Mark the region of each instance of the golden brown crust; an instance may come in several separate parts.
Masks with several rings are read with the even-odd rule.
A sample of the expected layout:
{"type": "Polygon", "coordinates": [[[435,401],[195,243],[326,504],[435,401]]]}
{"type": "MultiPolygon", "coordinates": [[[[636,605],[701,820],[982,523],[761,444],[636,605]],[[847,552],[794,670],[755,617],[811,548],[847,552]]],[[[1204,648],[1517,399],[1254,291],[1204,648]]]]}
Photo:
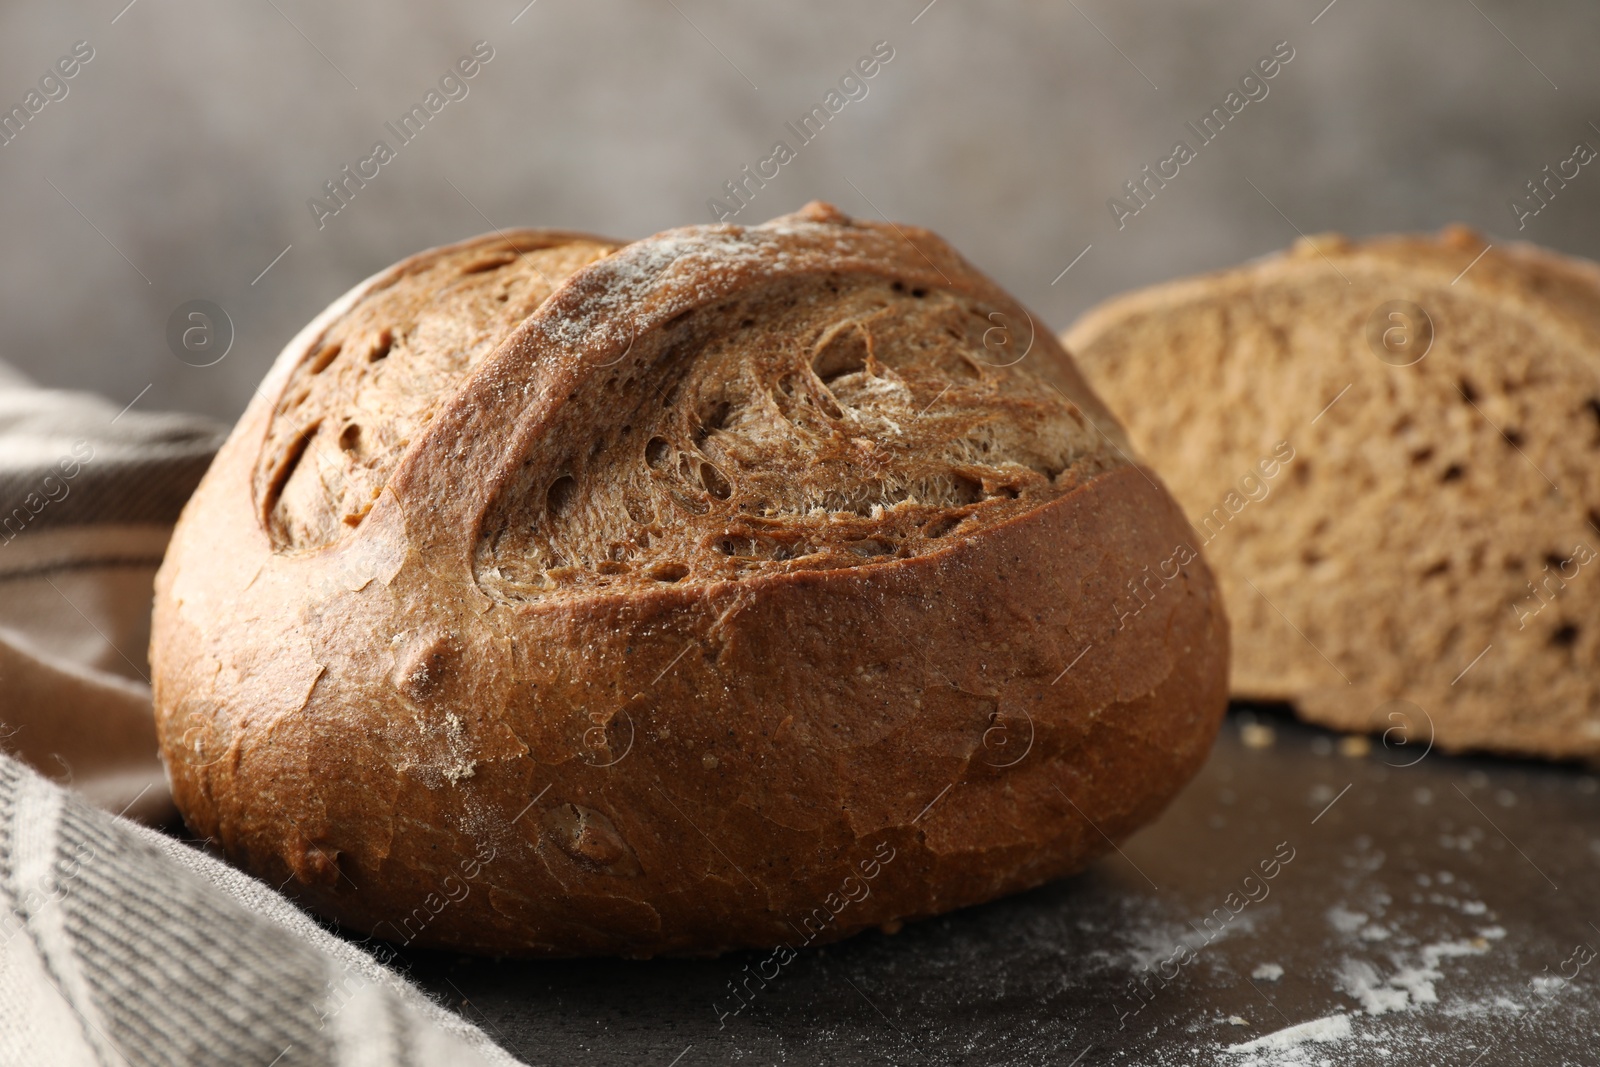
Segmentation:
{"type": "Polygon", "coordinates": [[[459,383],[572,274],[614,250],[620,243],[579,234],[522,230],[496,233],[413,256],[364,286],[361,299],[322,330],[306,355],[289,368],[289,380],[277,400],[253,477],[253,493],[276,547],[306,549],[328,545],[362,522],[412,439],[421,433],[459,383]]]}
{"type": "Polygon", "coordinates": [[[1183,557],[1148,608],[1128,618],[1114,606],[1127,580],[1173,556],[1186,526],[1164,489],[1120,455],[1120,430],[1042,329],[1025,363],[992,358],[970,374],[954,362],[952,344],[982,351],[981,335],[946,327],[976,310],[1022,324],[1028,315],[929,233],[858,223],[816,204],[761,228],[697,227],[638,242],[578,270],[459,380],[396,458],[376,504],[327,544],[279,543],[251,485],[294,372],[373,290],[368,286],[296,339],[188,507],[159,578],[152,655],[159,726],[178,801],[193,829],[328,915],[394,940],[520,955],[697,953],[835,939],[860,928],[980,902],[1076,869],[1155,813],[1200,764],[1225,705],[1226,624],[1203,561],[1183,557]],[[724,552],[716,544],[759,527],[811,552],[724,552]],[[699,481],[695,463],[652,467],[645,456],[655,438],[726,471],[699,481]],[[831,375],[830,336],[864,330],[859,366],[831,375]],[[703,436],[702,401],[753,407],[703,436]],[[908,433],[897,405],[952,404],[908,433]],[[795,373],[799,411],[765,389],[795,373]],[[616,541],[634,546],[622,559],[586,551],[616,541]],[[650,517],[629,514],[629,491],[650,501],[650,517]],[[850,428],[877,458],[853,460],[850,428]],[[850,547],[866,537],[890,547],[862,555],[850,547]],[[731,400],[712,386],[740,381],[749,387],[731,400]],[[967,487],[934,476],[960,467],[967,487]]]}

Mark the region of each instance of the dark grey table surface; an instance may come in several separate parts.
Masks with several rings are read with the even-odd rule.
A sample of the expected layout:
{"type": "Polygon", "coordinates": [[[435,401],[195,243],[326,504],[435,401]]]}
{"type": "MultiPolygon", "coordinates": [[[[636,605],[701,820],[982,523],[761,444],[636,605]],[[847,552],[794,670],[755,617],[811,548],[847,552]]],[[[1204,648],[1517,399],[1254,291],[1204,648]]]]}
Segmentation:
{"type": "Polygon", "coordinates": [[[726,984],[765,953],[692,961],[527,963],[410,953],[411,975],[531,1064],[630,1064],[687,1067],[703,1064],[1312,1064],[1547,1065],[1600,1063],[1600,1005],[1595,996],[1600,918],[1600,784],[1589,769],[1447,755],[1426,749],[1426,738],[1347,739],[1297,723],[1271,708],[1234,708],[1206,766],[1162,818],[1080,876],[985,906],[802,953],[736,1015],[718,1018],[732,1004],[726,984]]]}

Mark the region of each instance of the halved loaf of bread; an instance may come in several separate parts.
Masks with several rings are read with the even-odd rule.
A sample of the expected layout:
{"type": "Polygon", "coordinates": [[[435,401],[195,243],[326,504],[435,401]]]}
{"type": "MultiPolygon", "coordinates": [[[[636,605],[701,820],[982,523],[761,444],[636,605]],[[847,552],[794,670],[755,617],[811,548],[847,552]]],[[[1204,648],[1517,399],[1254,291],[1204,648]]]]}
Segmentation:
{"type": "Polygon", "coordinates": [[[1304,239],[1286,254],[1116,298],[1087,313],[1063,338],[1093,384],[1119,414],[1139,450],[1168,481],[1191,519],[1195,542],[1219,573],[1234,628],[1232,690],[1237,697],[1291,700],[1306,718],[1338,728],[1383,730],[1386,742],[1441,746],[1563,758],[1600,756],[1600,558],[1600,266],[1522,245],[1490,246],[1470,231],[1454,226],[1435,236],[1395,236],[1354,243],[1334,235],[1304,239]]]}

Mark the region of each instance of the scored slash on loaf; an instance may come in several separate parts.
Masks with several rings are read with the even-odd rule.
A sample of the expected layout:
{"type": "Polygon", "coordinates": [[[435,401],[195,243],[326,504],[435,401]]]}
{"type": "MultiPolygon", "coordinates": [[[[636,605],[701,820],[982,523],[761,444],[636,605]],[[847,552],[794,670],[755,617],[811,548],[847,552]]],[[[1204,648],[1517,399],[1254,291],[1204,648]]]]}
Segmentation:
{"type": "Polygon", "coordinates": [[[1157,479],[1130,461],[1120,427],[1042,327],[1027,348],[1029,314],[929,232],[857,221],[819,203],[759,227],[697,226],[626,244],[576,234],[514,230],[419,254],[369,280],[332,306],[287,347],[184,514],[158,582],[152,654],[158,721],[177,800],[193,830],[326,915],[391,940],[511,955],[692,954],[825,940],[990,899],[1076,870],[1158,812],[1202,761],[1226,703],[1227,624],[1204,561],[1190,559],[1132,624],[1119,627],[1114,605],[1127,578],[1171,555],[1187,524],[1157,479]],[[797,929],[876,850],[894,854],[864,896],[817,933],[797,929]]]}

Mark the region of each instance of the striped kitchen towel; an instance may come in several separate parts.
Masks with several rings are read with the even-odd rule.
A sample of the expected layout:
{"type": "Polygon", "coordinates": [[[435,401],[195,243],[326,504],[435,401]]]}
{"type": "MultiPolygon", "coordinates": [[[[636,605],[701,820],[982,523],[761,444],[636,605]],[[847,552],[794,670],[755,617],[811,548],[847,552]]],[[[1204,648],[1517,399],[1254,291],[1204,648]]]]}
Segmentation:
{"type": "Polygon", "coordinates": [[[0,756],[0,1063],[35,1067],[102,1067],[162,1065],[237,1067],[509,1067],[517,1062],[465,1020],[441,1007],[358,947],[327,932],[272,888],[172,838],[97,809],[7,757],[0,756]]]}
{"type": "Polygon", "coordinates": [[[171,802],[156,753],[146,655],[153,579],[175,520],[223,438],[225,428],[204,418],[123,410],[93,395],[39,388],[0,362],[0,730],[0,745],[56,781],[72,785],[95,804],[151,821],[172,818],[171,802]]]}
{"type": "Polygon", "coordinates": [[[223,438],[223,427],[202,418],[141,413],[81,394],[37,388],[0,362],[0,745],[12,756],[0,755],[0,1065],[292,1067],[296,1065],[510,1065],[516,1062],[465,1020],[445,1010],[361,948],[328,932],[278,892],[196,849],[119,815],[160,823],[175,817],[157,751],[146,660],[153,579],[177,516],[223,438]]]}

